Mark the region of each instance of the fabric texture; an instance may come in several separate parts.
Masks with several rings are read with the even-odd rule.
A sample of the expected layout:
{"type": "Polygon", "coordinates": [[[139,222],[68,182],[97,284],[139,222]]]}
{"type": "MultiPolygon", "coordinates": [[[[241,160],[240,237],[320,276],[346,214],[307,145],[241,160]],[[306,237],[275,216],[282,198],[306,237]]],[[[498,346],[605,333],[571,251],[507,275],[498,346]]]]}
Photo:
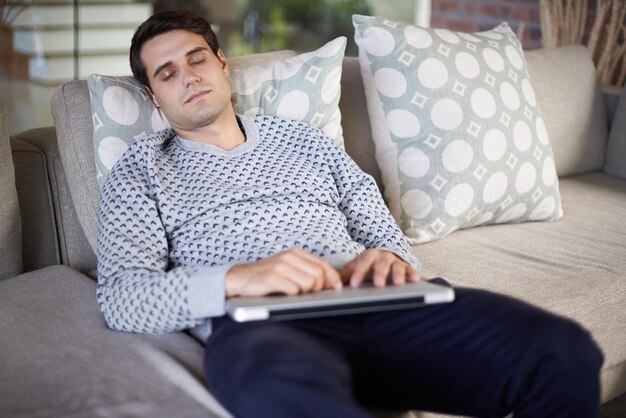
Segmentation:
{"type": "Polygon", "coordinates": [[[93,252],[96,252],[97,218],[98,203],[100,191],[98,186],[93,143],[93,127],[90,109],[89,94],[86,81],[79,80],[65,83],[57,88],[53,94],[51,101],[51,109],[56,131],[60,155],[69,188],[72,202],[82,229],[93,252]]]}
{"type": "Polygon", "coordinates": [[[341,85],[344,92],[341,97],[340,107],[344,136],[344,144],[346,151],[362,169],[374,178],[380,190],[384,190],[381,175],[375,157],[375,149],[365,103],[366,101],[358,57],[345,57],[343,67],[341,85]]]}
{"type": "Polygon", "coordinates": [[[423,276],[427,278],[437,276],[444,277],[455,286],[482,288],[522,299],[561,315],[574,319],[589,329],[605,353],[605,364],[602,372],[603,402],[623,392],[626,379],[626,312],[626,281],[623,276],[626,269],[626,242],[626,226],[623,215],[626,204],[626,181],[600,173],[594,173],[562,179],[560,186],[564,210],[567,214],[560,222],[488,226],[456,232],[445,239],[413,247],[414,254],[423,262],[423,276]]]}
{"type": "Polygon", "coordinates": [[[604,166],[604,172],[621,178],[626,179],[626,88],[622,90],[611,129],[607,147],[606,160],[604,166]]]}
{"type": "Polygon", "coordinates": [[[0,94],[0,242],[2,246],[0,249],[0,280],[19,274],[22,269],[22,253],[20,213],[15,181],[15,174],[11,151],[11,147],[8,134],[8,128],[3,99],[0,94]]]}
{"type": "Polygon", "coordinates": [[[54,201],[48,177],[46,157],[40,149],[20,139],[21,133],[10,139],[16,176],[16,184],[22,221],[22,247],[23,271],[26,272],[61,263],[54,207],[54,201]]]}
{"type": "Polygon", "coordinates": [[[306,122],[333,138],[338,145],[343,147],[343,141],[340,112],[338,107],[341,88],[340,84],[344,54],[347,42],[346,37],[339,37],[315,51],[301,54],[284,60],[273,60],[264,64],[252,64],[232,69],[230,76],[236,113],[248,115],[266,114],[306,122]]]}
{"type": "Polygon", "coordinates": [[[368,248],[384,249],[395,253],[419,271],[420,267],[402,233],[388,211],[373,179],[361,171],[351,159],[322,132],[302,122],[262,115],[254,118],[241,116],[247,141],[228,151],[212,145],[156,133],[134,144],[111,172],[102,192],[98,236],[98,302],[110,326],[115,329],[132,332],[157,333],[196,327],[196,335],[207,336],[210,331],[209,318],[224,315],[225,275],[233,264],[257,261],[292,248],[299,248],[326,259],[338,270],[368,248]]]}
{"type": "MultiPolygon", "coordinates": [[[[233,59],[236,65],[229,71],[236,113],[249,115],[268,114],[307,122],[323,131],[339,143],[343,143],[339,108],[341,68],[346,44],[346,37],[339,37],[315,51],[287,58],[291,53],[260,54],[254,57],[248,66],[243,59],[233,59]]],[[[169,123],[159,108],[155,106],[145,88],[131,77],[110,77],[92,73],[87,79],[89,87],[94,132],[93,137],[99,187],[103,185],[106,177],[116,162],[132,143],[146,135],[169,128],[169,123]]]]}
{"type": "Polygon", "coordinates": [[[382,173],[386,199],[393,214],[413,244],[424,243],[443,237],[458,229],[485,224],[559,219],[562,215],[554,160],[548,136],[528,73],[520,43],[507,25],[503,24],[490,31],[471,34],[423,28],[389,20],[355,15],[353,19],[377,159],[382,173]]]}
{"type": "Polygon", "coordinates": [[[107,328],[94,300],[97,285],[90,279],[65,266],[53,266],[5,280],[0,283],[0,353],[0,416],[20,418],[43,417],[151,417],[160,418],[181,417],[185,418],[226,417],[230,416],[207,391],[202,373],[203,347],[186,333],[178,333],[160,336],[133,335],[113,331],[107,328]]]}
{"type": "MultiPolygon", "coordinates": [[[[24,196],[36,197],[40,202],[33,202],[34,210],[43,211],[45,207],[49,207],[50,213],[53,214],[56,222],[51,222],[49,217],[42,215],[32,215],[27,217],[33,222],[37,223],[34,233],[55,226],[58,233],[58,239],[52,236],[52,243],[39,239],[31,240],[31,250],[51,250],[60,251],[60,260],[41,265],[41,267],[60,263],[74,268],[82,273],[86,273],[96,268],[96,257],[88,243],[77,218],[76,212],[72,203],[65,174],[59,153],[57,140],[51,140],[55,138],[54,128],[48,127],[29,130],[15,135],[12,139],[26,142],[39,150],[46,162],[41,164],[47,172],[47,179],[49,184],[51,199],[46,205],[41,205],[41,199],[49,195],[36,190],[23,191],[24,196]]],[[[19,190],[21,183],[30,182],[36,176],[28,175],[21,175],[18,181],[18,194],[23,195],[19,190]]],[[[37,173],[45,181],[45,173],[37,173]]],[[[29,235],[25,235],[23,239],[28,239],[29,235]]],[[[20,167],[19,171],[25,169],[20,167]]],[[[16,164],[16,173],[18,168],[16,164]]]]}
{"type": "Polygon", "coordinates": [[[588,49],[582,45],[571,45],[555,48],[526,51],[525,55],[537,101],[543,116],[555,159],[557,173],[559,177],[579,174],[602,169],[604,161],[608,132],[606,108],[601,88],[596,76],[596,70],[588,49]]]}

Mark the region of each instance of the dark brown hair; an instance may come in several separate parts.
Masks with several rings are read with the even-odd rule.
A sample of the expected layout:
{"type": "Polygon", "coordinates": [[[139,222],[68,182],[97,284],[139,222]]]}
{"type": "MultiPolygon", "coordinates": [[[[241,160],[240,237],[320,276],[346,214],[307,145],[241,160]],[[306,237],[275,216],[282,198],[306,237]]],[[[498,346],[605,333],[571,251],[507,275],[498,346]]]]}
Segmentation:
{"type": "Polygon", "coordinates": [[[175,30],[185,30],[203,36],[212,51],[217,55],[219,48],[218,40],[209,23],[202,17],[192,12],[177,10],[159,12],[153,15],[141,24],[137,29],[131,41],[130,54],[130,64],[133,75],[140,83],[150,88],[150,84],[145,67],[140,57],[141,49],[146,42],[160,34],[175,30]]]}

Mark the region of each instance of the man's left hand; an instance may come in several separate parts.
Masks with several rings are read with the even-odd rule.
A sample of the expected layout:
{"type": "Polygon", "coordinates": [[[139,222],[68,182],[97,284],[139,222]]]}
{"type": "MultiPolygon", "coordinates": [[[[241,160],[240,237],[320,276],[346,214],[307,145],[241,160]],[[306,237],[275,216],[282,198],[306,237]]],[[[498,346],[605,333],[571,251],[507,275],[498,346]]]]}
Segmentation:
{"type": "Polygon", "coordinates": [[[342,281],[354,288],[360,287],[366,279],[371,279],[376,287],[384,287],[390,277],[395,285],[401,286],[408,282],[414,283],[419,281],[420,277],[418,273],[407,263],[393,253],[388,251],[377,249],[368,249],[360,255],[345,265],[340,274],[342,281]]]}

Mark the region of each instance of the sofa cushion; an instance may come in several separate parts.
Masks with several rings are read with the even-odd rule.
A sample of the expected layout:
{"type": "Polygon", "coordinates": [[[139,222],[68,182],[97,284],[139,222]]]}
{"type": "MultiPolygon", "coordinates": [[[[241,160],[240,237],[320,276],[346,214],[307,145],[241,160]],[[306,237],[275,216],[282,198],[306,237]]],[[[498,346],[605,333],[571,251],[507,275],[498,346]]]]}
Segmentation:
{"type": "Polygon", "coordinates": [[[58,146],[70,193],[72,202],[82,229],[93,252],[96,253],[97,215],[99,194],[93,145],[92,141],[93,129],[89,100],[89,94],[86,81],[78,80],[63,84],[56,89],[51,100],[51,109],[57,136],[58,146]]]}
{"type": "Polygon", "coordinates": [[[611,129],[607,148],[606,159],[604,167],[604,172],[619,177],[626,179],[626,91],[623,87],[619,100],[611,129]]]}
{"type": "Polygon", "coordinates": [[[603,399],[607,400],[622,392],[626,384],[626,287],[626,246],[624,242],[626,227],[623,216],[626,205],[626,181],[599,173],[594,173],[562,179],[560,186],[565,217],[558,222],[542,224],[532,223],[483,227],[457,232],[443,240],[413,247],[413,251],[422,262],[424,277],[442,276],[455,285],[488,289],[520,298],[562,315],[575,319],[590,330],[603,349],[606,357],[602,373],[603,399]]]}
{"type": "Polygon", "coordinates": [[[520,43],[507,25],[503,24],[490,31],[468,34],[439,29],[421,28],[400,22],[355,15],[353,18],[377,160],[382,173],[386,199],[392,213],[412,243],[423,243],[443,237],[458,229],[484,224],[558,219],[562,215],[554,160],[545,127],[527,71],[520,43]]]}
{"type": "Polygon", "coordinates": [[[381,175],[374,156],[375,151],[370,124],[365,103],[365,96],[359,62],[357,57],[347,57],[344,59],[341,83],[342,90],[340,103],[345,147],[346,151],[362,170],[371,175],[376,182],[380,190],[383,190],[381,175]]]}
{"type": "Polygon", "coordinates": [[[224,417],[228,415],[206,389],[202,370],[203,348],[196,340],[184,333],[155,336],[124,333],[108,330],[96,303],[96,284],[90,279],[65,266],[55,266],[29,273],[0,282],[0,356],[0,416],[20,418],[39,416],[64,417],[128,416],[157,417],[224,417]]]}
{"type": "Polygon", "coordinates": [[[557,48],[533,50],[525,54],[538,102],[542,110],[547,131],[553,148],[558,176],[565,176],[599,170],[603,167],[608,131],[606,110],[602,91],[596,77],[595,67],[587,48],[581,45],[571,45],[557,48]]]}
{"type": "MultiPolygon", "coordinates": [[[[290,51],[286,51],[231,58],[230,76],[235,110],[238,114],[271,114],[305,121],[319,128],[343,146],[339,107],[341,67],[346,43],[346,37],[339,37],[315,51],[298,55],[290,51]]],[[[94,128],[94,145],[99,185],[101,189],[109,172],[122,154],[137,140],[148,134],[169,128],[169,123],[159,108],[155,106],[145,88],[131,77],[110,77],[94,74],[88,77],[94,128]]]]}
{"type": "Polygon", "coordinates": [[[8,133],[8,129],[3,99],[0,94],[0,243],[2,243],[0,250],[0,280],[9,277],[19,274],[22,269],[21,232],[20,216],[15,181],[15,175],[8,133]]]}

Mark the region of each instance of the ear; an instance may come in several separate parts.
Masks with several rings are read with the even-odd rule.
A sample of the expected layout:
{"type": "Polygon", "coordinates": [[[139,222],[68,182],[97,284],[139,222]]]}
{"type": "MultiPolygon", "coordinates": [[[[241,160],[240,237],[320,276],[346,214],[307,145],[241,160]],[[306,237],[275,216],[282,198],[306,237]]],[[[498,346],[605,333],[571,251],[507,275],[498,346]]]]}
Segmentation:
{"type": "Polygon", "coordinates": [[[217,53],[217,57],[222,64],[224,74],[227,76],[228,76],[229,72],[229,65],[227,60],[222,50],[220,49],[218,49],[217,53]]]}
{"type": "Polygon", "coordinates": [[[154,104],[157,108],[160,108],[160,105],[156,97],[153,93],[149,87],[145,86],[145,90],[154,104]]]}

